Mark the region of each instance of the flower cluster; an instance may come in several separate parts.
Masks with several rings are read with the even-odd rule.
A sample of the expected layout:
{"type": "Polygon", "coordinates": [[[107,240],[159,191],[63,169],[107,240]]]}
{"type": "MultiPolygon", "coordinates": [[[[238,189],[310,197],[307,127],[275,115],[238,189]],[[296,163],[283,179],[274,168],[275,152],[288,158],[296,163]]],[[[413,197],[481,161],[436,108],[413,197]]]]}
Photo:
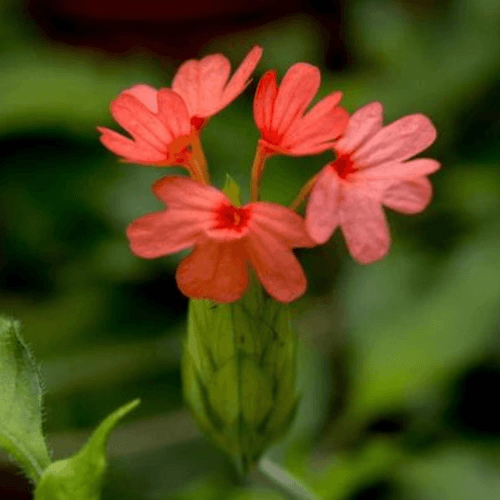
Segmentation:
{"type": "Polygon", "coordinates": [[[384,127],[382,105],[376,101],[364,106],[350,116],[339,104],[342,94],[335,91],[308,109],[320,87],[320,71],[308,63],[296,63],[286,73],[278,86],[276,71],[267,71],[259,81],[254,101],[254,118],[260,134],[251,175],[250,203],[238,207],[221,191],[210,185],[208,170],[200,139],[201,131],[211,117],[229,104],[244,91],[262,55],[262,49],[257,46],[250,51],[232,77],[229,60],[220,53],[183,63],[174,77],[171,88],[156,89],[144,84],[136,85],[120,93],[110,106],[112,116],[133,138],[128,138],[109,129],[99,127],[102,143],[126,162],[161,167],[175,165],[185,167],[191,177],[167,176],[154,183],[152,191],[167,209],[139,217],[126,229],[132,253],[144,258],[155,258],[192,248],[191,252],[178,267],[176,277],[180,290],[191,298],[206,298],[225,303],[239,300],[247,288],[250,265],[268,293],[280,302],[290,302],[302,295],[306,288],[306,277],[292,249],[325,243],[339,225],[352,257],[361,264],[368,264],[385,256],[390,246],[390,236],[382,205],[409,214],[421,212],[430,203],[432,188],[427,176],[439,168],[439,163],[431,159],[410,159],[433,143],[436,137],[435,128],[426,116],[419,114],[406,116],[384,127]],[[272,155],[304,156],[318,154],[330,150],[336,157],[306,184],[290,207],[259,201],[260,184],[266,161],[272,155]],[[307,199],[305,220],[294,211],[307,199]]]}

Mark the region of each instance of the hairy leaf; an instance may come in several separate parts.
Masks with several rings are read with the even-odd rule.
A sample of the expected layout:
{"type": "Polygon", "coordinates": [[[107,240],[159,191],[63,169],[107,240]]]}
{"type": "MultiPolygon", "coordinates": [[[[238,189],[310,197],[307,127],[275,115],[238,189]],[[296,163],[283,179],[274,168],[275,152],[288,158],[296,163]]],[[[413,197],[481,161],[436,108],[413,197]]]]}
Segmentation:
{"type": "Polygon", "coordinates": [[[120,420],[139,404],[139,400],[134,400],[116,411],[107,417],[96,430],[86,445],[73,457],[55,462],[49,466],[42,476],[35,493],[35,500],[100,500],[101,488],[107,464],[106,459],[106,444],[110,434],[120,420]]]}
{"type": "Polygon", "coordinates": [[[18,322],[4,317],[0,317],[0,447],[6,451],[23,469],[33,481],[37,482],[44,470],[50,463],[50,456],[42,432],[42,394],[39,376],[35,362],[20,335],[18,322]]]}

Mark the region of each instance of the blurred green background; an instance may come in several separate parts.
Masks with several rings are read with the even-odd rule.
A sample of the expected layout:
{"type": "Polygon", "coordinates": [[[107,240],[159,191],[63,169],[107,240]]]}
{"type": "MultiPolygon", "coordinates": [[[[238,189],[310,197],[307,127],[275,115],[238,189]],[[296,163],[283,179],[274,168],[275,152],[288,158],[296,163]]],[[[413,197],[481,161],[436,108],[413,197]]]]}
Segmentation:
{"type": "MultiPolygon", "coordinates": [[[[254,84],[266,69],[276,67],[281,76],[292,63],[305,60],[322,67],[321,97],[339,88],[344,94],[343,105],[351,112],[374,99],[383,102],[387,123],[408,113],[427,113],[438,129],[438,141],[423,155],[438,158],[443,168],[432,176],[435,198],[426,212],[412,217],[388,213],[393,241],[388,257],[368,267],[353,263],[338,232],[326,246],[298,252],[311,282],[306,296],[293,304],[294,325],[301,337],[299,385],[303,401],[291,434],[269,452],[327,500],[486,500],[500,498],[500,411],[496,405],[500,381],[500,10],[498,0],[356,0],[324,6],[291,1],[295,13],[275,1],[270,11],[261,0],[252,12],[216,14],[204,21],[185,19],[156,22],[160,46],[137,36],[125,37],[128,20],[92,25],[87,17],[70,23],[71,9],[53,13],[66,2],[17,2],[0,0],[0,311],[20,320],[45,379],[45,428],[56,459],[74,453],[101,419],[125,402],[140,396],[142,404],[110,439],[112,462],[103,499],[286,499],[257,473],[250,487],[238,486],[233,465],[200,435],[183,406],[179,372],[180,344],[185,328],[187,301],[176,288],[174,274],[179,255],[148,262],[131,255],[123,229],[137,216],[162,207],[149,192],[153,180],[176,171],[122,164],[98,142],[97,124],[119,129],[108,113],[108,102],[123,89],[138,82],[167,87],[181,59],[221,51],[236,65],[255,42],[264,45],[264,54],[251,86],[236,102],[211,120],[202,137],[214,183],[220,187],[227,171],[246,189],[257,136],[251,113],[254,84]],[[210,36],[196,38],[195,27],[202,24],[210,36]]],[[[272,158],[268,163],[263,186],[263,198],[289,204],[304,182],[330,159],[330,154],[309,158],[272,158]]],[[[29,488],[0,454],[0,499],[30,498],[29,488]]]]}

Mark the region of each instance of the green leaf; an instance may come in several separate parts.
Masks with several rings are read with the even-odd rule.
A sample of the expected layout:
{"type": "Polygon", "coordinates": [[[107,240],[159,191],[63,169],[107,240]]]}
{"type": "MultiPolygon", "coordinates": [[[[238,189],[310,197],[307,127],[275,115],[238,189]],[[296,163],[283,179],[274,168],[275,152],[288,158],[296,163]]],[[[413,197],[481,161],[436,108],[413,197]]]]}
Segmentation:
{"type": "Polygon", "coordinates": [[[225,183],[222,190],[233,204],[236,206],[241,206],[241,198],[240,189],[238,185],[230,175],[226,173],[226,178],[225,183]]]}
{"type": "Polygon", "coordinates": [[[282,436],[289,429],[297,404],[295,386],[297,337],[291,330],[288,305],[277,302],[266,294],[256,279],[252,277],[250,288],[242,299],[232,304],[220,304],[207,300],[190,300],[188,319],[188,334],[185,342],[182,362],[184,394],[185,399],[201,429],[220,447],[237,458],[244,471],[252,466],[271,443],[282,436]]]}
{"type": "Polygon", "coordinates": [[[37,482],[44,470],[50,463],[49,453],[42,432],[42,394],[39,376],[35,362],[19,333],[19,323],[4,317],[0,317],[0,445],[24,470],[33,481],[37,482]]]}
{"type": "Polygon", "coordinates": [[[49,466],[42,476],[35,493],[35,500],[99,500],[105,471],[107,466],[105,449],[110,434],[119,421],[139,404],[140,400],[134,400],[111,414],[104,420],[91,437],[88,443],[73,457],[55,462],[49,466]]]}

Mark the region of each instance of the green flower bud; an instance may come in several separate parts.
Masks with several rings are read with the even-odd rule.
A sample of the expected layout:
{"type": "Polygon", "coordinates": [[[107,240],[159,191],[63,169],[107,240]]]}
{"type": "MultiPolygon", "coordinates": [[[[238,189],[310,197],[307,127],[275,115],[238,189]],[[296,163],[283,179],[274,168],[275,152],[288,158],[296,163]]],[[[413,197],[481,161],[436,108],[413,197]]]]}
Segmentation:
{"type": "Polygon", "coordinates": [[[258,281],[254,279],[246,294],[240,301],[230,304],[220,304],[207,300],[189,300],[188,331],[184,347],[182,364],[184,396],[199,426],[217,445],[236,458],[243,471],[247,471],[270,445],[286,432],[293,418],[297,404],[295,386],[297,337],[291,330],[288,306],[278,302],[266,295],[258,281]]]}

